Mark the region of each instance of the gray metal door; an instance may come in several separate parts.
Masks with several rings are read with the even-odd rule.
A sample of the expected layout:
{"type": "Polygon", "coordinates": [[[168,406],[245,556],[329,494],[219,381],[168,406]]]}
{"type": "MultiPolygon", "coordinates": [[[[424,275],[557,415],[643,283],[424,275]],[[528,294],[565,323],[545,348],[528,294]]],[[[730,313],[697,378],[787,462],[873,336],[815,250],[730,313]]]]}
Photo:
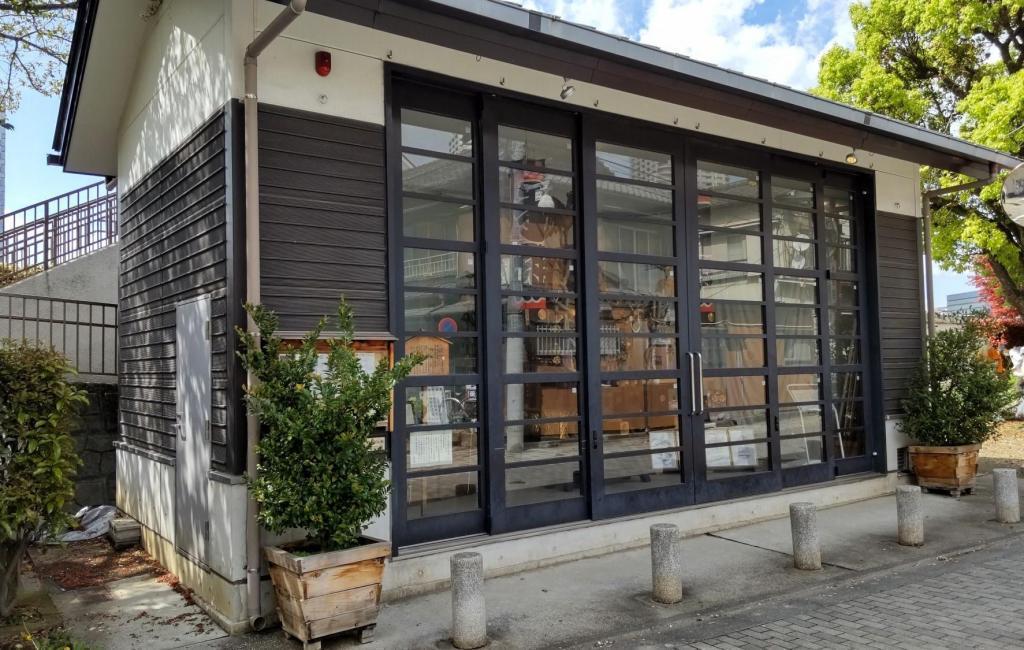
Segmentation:
{"type": "Polygon", "coordinates": [[[211,447],[210,433],[211,385],[210,299],[207,295],[178,305],[176,311],[176,486],[175,531],[176,545],[182,553],[200,563],[205,564],[209,525],[208,471],[210,467],[211,447]]]}

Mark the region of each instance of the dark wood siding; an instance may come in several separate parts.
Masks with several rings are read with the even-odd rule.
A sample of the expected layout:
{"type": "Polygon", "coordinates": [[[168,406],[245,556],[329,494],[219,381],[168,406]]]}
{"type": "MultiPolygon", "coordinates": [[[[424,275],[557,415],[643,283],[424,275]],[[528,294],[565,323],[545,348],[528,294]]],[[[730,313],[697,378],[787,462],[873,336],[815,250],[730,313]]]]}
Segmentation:
{"type": "Polygon", "coordinates": [[[178,302],[203,294],[211,295],[212,331],[212,463],[215,469],[225,469],[228,461],[228,411],[238,391],[229,391],[228,364],[234,358],[228,355],[227,247],[227,144],[225,112],[218,112],[157,166],[120,197],[121,258],[119,271],[120,431],[125,443],[172,456],[175,449],[175,307],[178,302]]]}
{"type": "Polygon", "coordinates": [[[388,331],[384,132],[382,126],[267,105],[259,106],[261,293],[262,302],[279,314],[283,331],[306,331],[322,316],[334,314],[339,296],[343,294],[355,310],[357,329],[363,332],[384,332],[388,331]]]}
{"type": "Polygon", "coordinates": [[[877,247],[883,401],[885,414],[902,413],[901,399],[905,398],[909,379],[915,371],[922,356],[922,257],[918,219],[889,213],[877,213],[877,247]]]}

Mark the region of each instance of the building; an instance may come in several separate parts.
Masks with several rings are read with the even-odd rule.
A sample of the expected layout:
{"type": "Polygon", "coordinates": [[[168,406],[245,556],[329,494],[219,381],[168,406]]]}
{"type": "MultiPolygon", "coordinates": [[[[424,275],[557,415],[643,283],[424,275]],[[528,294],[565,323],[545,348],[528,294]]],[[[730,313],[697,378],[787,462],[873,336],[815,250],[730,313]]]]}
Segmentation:
{"type": "Polygon", "coordinates": [[[987,312],[989,308],[986,302],[981,298],[978,290],[957,293],[946,295],[946,303],[945,312],[950,313],[981,311],[987,312]]]}
{"type": "Polygon", "coordinates": [[[230,630],[273,608],[269,583],[246,558],[246,437],[234,326],[245,326],[241,305],[247,294],[275,309],[291,336],[305,331],[344,294],[354,304],[366,354],[431,350],[429,363],[399,388],[387,441],[394,485],[391,509],[370,531],[392,540],[395,555],[386,577],[385,598],[436,588],[448,579],[447,554],[468,545],[482,552],[490,572],[506,572],[644,543],[653,515],[694,532],[783,512],[794,495],[826,505],[891,491],[902,439],[894,426],[908,378],[920,357],[923,332],[919,166],[925,164],[980,178],[1020,162],[999,152],[492,0],[323,0],[313,3],[258,58],[258,129],[244,137],[244,51],[256,35],[287,7],[262,0],[177,0],[148,13],[146,2],[82,0],[52,159],[69,171],[116,176],[120,208],[120,380],[119,505],[142,523],[145,543],[230,630]],[[245,210],[246,147],[258,157],[258,210],[245,210]]]}

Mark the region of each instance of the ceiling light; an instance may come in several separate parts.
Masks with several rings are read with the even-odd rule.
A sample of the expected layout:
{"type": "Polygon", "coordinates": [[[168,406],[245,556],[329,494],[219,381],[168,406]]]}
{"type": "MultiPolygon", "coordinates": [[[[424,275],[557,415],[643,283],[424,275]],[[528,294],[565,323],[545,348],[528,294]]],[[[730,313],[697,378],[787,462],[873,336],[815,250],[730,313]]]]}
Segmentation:
{"type": "Polygon", "coordinates": [[[845,162],[851,165],[857,164],[858,158],[854,150],[845,155],[845,162]]]}
{"type": "Polygon", "coordinates": [[[563,100],[567,99],[575,93],[575,87],[569,84],[564,84],[560,92],[560,95],[563,100]]]}

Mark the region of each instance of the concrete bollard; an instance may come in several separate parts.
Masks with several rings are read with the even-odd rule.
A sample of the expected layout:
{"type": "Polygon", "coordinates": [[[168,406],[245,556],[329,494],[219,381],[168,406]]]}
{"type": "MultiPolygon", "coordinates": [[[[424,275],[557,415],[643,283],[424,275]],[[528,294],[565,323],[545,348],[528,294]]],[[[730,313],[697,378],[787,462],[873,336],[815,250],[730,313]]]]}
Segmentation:
{"type": "Polygon", "coordinates": [[[790,514],[794,565],[797,569],[806,570],[818,570],[822,569],[820,546],[815,505],[807,502],[790,503],[790,514]]]}
{"type": "Polygon", "coordinates": [[[922,492],[920,486],[901,485],[896,487],[896,494],[898,529],[898,544],[906,546],[920,546],[924,544],[924,516],[922,492]]]}
{"type": "Polygon", "coordinates": [[[680,555],[678,545],[678,528],[675,524],[655,524],[650,527],[652,570],[652,598],[657,602],[667,604],[679,603],[682,599],[682,571],[680,555]]]}
{"type": "Polygon", "coordinates": [[[1020,523],[1020,509],[1017,470],[1012,468],[1002,468],[993,470],[996,517],[1000,523],[1020,523]]]}
{"type": "Polygon", "coordinates": [[[468,650],[482,647],[487,644],[487,629],[485,601],[483,586],[483,567],[482,556],[478,553],[462,552],[451,556],[452,625],[451,632],[452,645],[462,650],[468,650]]]}

